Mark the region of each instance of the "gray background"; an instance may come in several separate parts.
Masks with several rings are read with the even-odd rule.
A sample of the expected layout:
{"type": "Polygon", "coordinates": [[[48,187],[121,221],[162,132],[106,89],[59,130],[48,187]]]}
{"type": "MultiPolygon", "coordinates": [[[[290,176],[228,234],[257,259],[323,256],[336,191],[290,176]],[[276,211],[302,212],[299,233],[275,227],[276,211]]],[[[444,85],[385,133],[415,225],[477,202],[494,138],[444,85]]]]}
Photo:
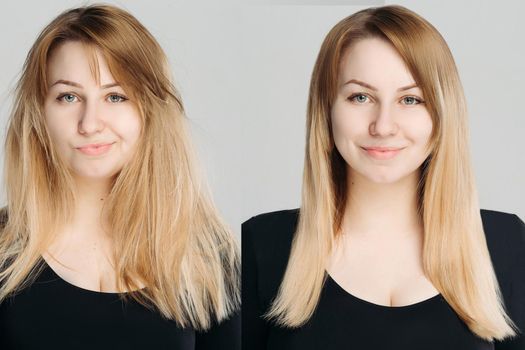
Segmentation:
{"type": "MultiPolygon", "coordinates": [[[[188,114],[202,163],[219,208],[238,236],[241,222],[258,213],[299,206],[302,175],[306,104],[310,74],[321,43],[330,28],[342,18],[366,7],[394,3],[377,1],[251,0],[245,2],[237,1],[203,1],[191,4],[181,1],[106,1],[125,8],[138,18],[155,36],[167,53],[188,114]]],[[[523,134],[525,130],[523,98],[525,75],[523,56],[525,52],[525,24],[522,19],[525,3],[517,1],[400,1],[394,2],[415,11],[431,22],[447,41],[456,60],[467,98],[470,120],[472,153],[482,208],[511,212],[525,219],[525,171],[523,152],[523,134]]],[[[0,136],[3,143],[13,88],[28,50],[41,29],[62,10],[90,2],[68,1],[41,2],[36,0],[22,3],[10,1],[2,5],[0,16],[0,39],[2,43],[0,62],[0,136]]],[[[1,202],[5,204],[5,191],[1,190],[1,202]]]]}

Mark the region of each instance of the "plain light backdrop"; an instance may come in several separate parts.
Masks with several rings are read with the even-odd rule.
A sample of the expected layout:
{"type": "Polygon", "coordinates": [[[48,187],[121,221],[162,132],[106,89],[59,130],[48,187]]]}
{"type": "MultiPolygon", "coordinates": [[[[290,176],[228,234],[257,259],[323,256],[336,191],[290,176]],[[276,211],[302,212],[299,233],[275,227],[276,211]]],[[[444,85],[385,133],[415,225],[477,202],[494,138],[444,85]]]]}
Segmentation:
{"type": "MultiPolygon", "coordinates": [[[[395,2],[330,0],[297,0],[199,1],[133,1],[106,1],[127,9],[148,28],[160,43],[169,58],[176,84],[182,96],[203,167],[218,207],[238,236],[241,222],[259,213],[299,206],[304,152],[306,102],[311,71],[321,43],[330,28],[343,18],[363,8],[393,3],[403,5],[424,17],[438,29],[447,42],[455,58],[467,99],[470,121],[471,146],[481,207],[514,213],[525,219],[525,169],[524,158],[525,107],[522,102],[525,83],[525,42],[524,1],[399,1],[395,2]]],[[[12,97],[11,93],[30,47],[43,27],[63,10],[92,2],[64,1],[43,2],[34,0],[21,3],[12,1],[3,3],[0,13],[0,38],[2,45],[0,59],[0,132],[3,163],[3,141],[12,97]]],[[[5,206],[5,191],[2,183],[1,202],[5,206]]]]}

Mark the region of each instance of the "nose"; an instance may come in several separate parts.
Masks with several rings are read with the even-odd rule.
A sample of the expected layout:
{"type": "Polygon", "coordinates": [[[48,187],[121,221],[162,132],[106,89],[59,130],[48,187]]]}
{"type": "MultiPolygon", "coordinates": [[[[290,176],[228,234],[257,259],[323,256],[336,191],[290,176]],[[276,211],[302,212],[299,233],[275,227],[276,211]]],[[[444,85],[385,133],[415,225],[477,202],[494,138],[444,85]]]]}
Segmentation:
{"type": "Polygon", "coordinates": [[[372,136],[384,136],[395,135],[399,128],[396,122],[393,114],[388,107],[384,105],[383,106],[379,105],[379,111],[375,114],[373,119],[369,126],[369,131],[372,136]]]}
{"type": "Polygon", "coordinates": [[[96,102],[89,102],[89,101],[84,104],[84,108],[82,112],[81,118],[78,124],[78,131],[80,134],[87,135],[99,132],[104,128],[104,122],[101,117],[100,113],[100,109],[96,102]]]}

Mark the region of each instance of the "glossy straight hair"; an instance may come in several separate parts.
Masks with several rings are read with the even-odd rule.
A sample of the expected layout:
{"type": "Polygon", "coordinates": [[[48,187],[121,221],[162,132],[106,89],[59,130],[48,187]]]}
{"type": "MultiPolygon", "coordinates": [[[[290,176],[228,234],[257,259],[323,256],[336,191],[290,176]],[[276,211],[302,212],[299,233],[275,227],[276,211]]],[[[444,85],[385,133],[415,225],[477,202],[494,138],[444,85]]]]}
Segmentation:
{"type": "Polygon", "coordinates": [[[419,169],[420,177],[418,188],[418,212],[424,225],[423,268],[426,275],[472,332],[489,341],[515,335],[518,329],[506,313],[501,293],[491,261],[484,234],[469,151],[468,118],[464,93],[453,57],[444,39],[432,25],[420,16],[402,6],[391,5],[362,10],[342,20],[332,28],[323,42],[312,74],[307,111],[307,129],[302,198],[298,226],[293,240],[291,254],[284,277],[277,295],[265,317],[287,327],[298,327],[308,321],[317,306],[325,279],[328,258],[340,236],[341,225],[347,198],[347,165],[335,146],[332,135],[331,110],[336,97],[337,85],[342,55],[356,42],[369,38],[380,38],[391,44],[401,56],[416,82],[421,88],[434,125],[429,144],[431,152],[419,169]]]}
{"type": "Polygon", "coordinates": [[[55,150],[44,121],[43,104],[48,91],[47,70],[50,54],[60,45],[71,40],[83,43],[90,57],[91,69],[98,82],[99,78],[95,52],[99,51],[106,61],[113,77],[120,83],[140,112],[142,127],[141,136],[134,156],[112,180],[112,187],[103,209],[104,216],[109,219],[108,230],[114,242],[113,256],[118,278],[117,289],[132,291],[123,295],[157,310],[166,318],[175,320],[183,327],[189,326],[203,330],[209,328],[213,322],[223,320],[240,307],[238,245],[230,230],[221,219],[195,166],[195,155],[190,142],[182,102],[173,84],[166,57],[160,45],[141,23],[126,11],[113,6],[93,5],[64,11],[43,30],[29,52],[16,89],[14,106],[10,117],[5,148],[5,181],[7,189],[7,207],[3,208],[4,222],[0,238],[0,302],[31,283],[43,265],[42,255],[59,229],[71,219],[75,201],[72,174],[55,150]]]}

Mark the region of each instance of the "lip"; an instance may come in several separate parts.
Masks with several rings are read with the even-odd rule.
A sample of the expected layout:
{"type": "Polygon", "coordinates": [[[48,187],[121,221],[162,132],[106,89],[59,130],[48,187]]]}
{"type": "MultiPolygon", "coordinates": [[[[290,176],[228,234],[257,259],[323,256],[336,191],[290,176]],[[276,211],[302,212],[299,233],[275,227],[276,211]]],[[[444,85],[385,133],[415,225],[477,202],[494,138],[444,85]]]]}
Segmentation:
{"type": "Polygon", "coordinates": [[[375,159],[380,160],[386,160],[394,158],[400,151],[404,149],[405,148],[387,147],[361,147],[361,149],[365,151],[366,154],[375,159]]]}
{"type": "Polygon", "coordinates": [[[77,147],[78,150],[87,155],[101,155],[107,153],[110,149],[114,142],[110,143],[106,143],[90,144],[79,147],[77,147]]]}

